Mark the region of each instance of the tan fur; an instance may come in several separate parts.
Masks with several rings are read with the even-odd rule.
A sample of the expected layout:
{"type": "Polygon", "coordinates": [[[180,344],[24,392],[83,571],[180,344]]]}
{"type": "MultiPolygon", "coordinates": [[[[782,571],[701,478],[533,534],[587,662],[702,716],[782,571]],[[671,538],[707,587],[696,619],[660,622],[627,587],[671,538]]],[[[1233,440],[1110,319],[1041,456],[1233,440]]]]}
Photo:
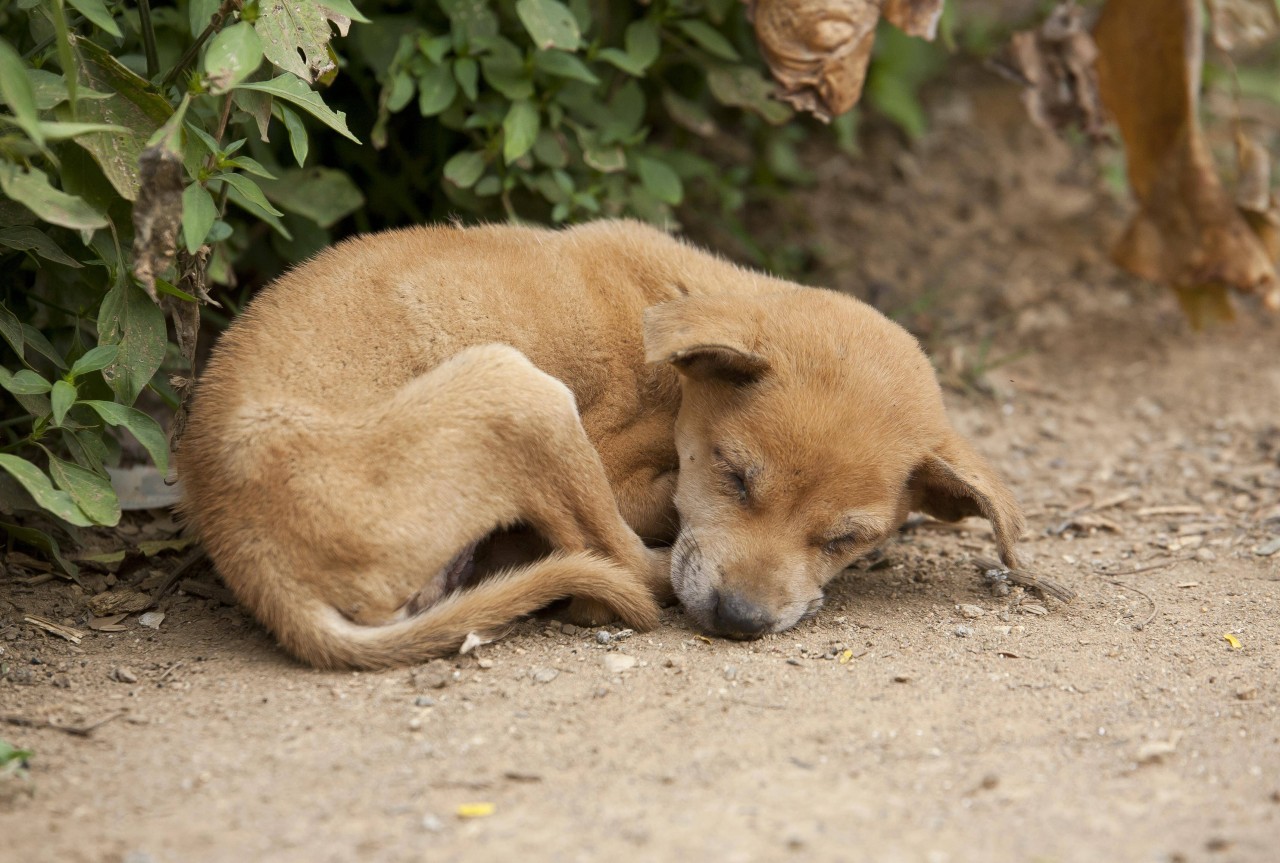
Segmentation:
{"type": "Polygon", "coordinates": [[[1001,556],[1011,566],[1022,523],[1015,501],[996,475],[949,426],[930,364],[907,332],[855,299],[745,271],[634,222],[603,222],[558,232],[519,227],[419,228],[357,238],[334,247],[265,289],[223,337],[200,381],[178,459],[186,512],[233,592],[295,656],[316,666],[372,668],[414,662],[454,650],[470,631],[491,631],[558,598],[573,597],[569,613],[583,622],[617,616],[636,628],[650,627],[673,589],[700,627],[741,637],[787,628],[818,607],[826,581],[893,531],[913,508],[951,519],[977,514],[992,520],[1001,556]],[[466,590],[449,579],[476,569],[466,590]]]}

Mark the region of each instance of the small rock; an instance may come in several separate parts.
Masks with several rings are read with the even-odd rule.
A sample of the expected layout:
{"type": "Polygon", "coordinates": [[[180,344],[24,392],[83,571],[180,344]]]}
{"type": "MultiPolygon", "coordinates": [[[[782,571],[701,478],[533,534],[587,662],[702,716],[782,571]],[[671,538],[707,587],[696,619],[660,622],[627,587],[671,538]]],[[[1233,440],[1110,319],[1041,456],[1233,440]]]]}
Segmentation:
{"type": "Polygon", "coordinates": [[[439,817],[432,813],[427,813],[423,815],[421,823],[423,829],[432,833],[439,833],[443,831],[444,827],[444,823],[439,817]]]}
{"type": "Polygon", "coordinates": [[[1253,550],[1256,555],[1263,556],[1270,556],[1280,552],[1280,537],[1276,537],[1263,544],[1258,546],[1253,550]]]}
{"type": "Polygon", "coordinates": [[[613,636],[609,631],[601,630],[595,634],[595,639],[598,644],[607,645],[613,640],[613,636]]]}
{"type": "Polygon", "coordinates": [[[129,667],[121,666],[112,670],[110,677],[115,681],[129,684],[136,683],[138,679],[135,673],[129,667]]]}
{"type": "Polygon", "coordinates": [[[909,683],[912,679],[909,675],[900,673],[895,675],[892,679],[894,683],[909,683]]]}
{"type": "Polygon", "coordinates": [[[738,676],[738,668],[733,665],[726,665],[723,670],[723,675],[726,680],[735,680],[738,676]]]}
{"type": "Polygon", "coordinates": [[[582,632],[581,628],[573,624],[565,622],[561,624],[561,630],[565,635],[576,636],[582,632]]]}
{"type": "Polygon", "coordinates": [[[72,688],[72,683],[68,675],[64,674],[54,676],[52,683],[56,688],[68,689],[72,688]]]}
{"type": "Polygon", "coordinates": [[[157,631],[165,618],[165,613],[158,611],[152,611],[142,614],[138,619],[139,624],[143,626],[157,631]]]}
{"type": "Polygon", "coordinates": [[[416,717],[409,719],[408,728],[412,731],[420,731],[423,725],[421,718],[416,717]]]}
{"type": "Polygon", "coordinates": [[[799,667],[804,664],[799,660],[794,658],[789,658],[785,661],[790,665],[799,667]]]}
{"type": "Polygon", "coordinates": [[[1201,547],[1194,552],[1194,559],[1201,562],[1211,562],[1217,559],[1217,555],[1212,549],[1205,547],[1201,547]]]}
{"type": "Polygon", "coordinates": [[[1141,765],[1157,763],[1162,762],[1166,756],[1173,754],[1176,750],[1176,741],[1150,741],[1139,747],[1135,755],[1136,762],[1141,765]]]}
{"type": "Polygon", "coordinates": [[[633,656],[621,653],[609,653],[604,656],[603,661],[606,670],[614,674],[620,673],[635,667],[637,663],[637,659],[633,656]]]}
{"type": "Polygon", "coordinates": [[[482,669],[491,669],[494,664],[492,659],[486,658],[478,659],[477,663],[478,667],[482,669]]]}
{"type": "Polygon", "coordinates": [[[997,787],[999,783],[999,776],[993,773],[989,773],[984,775],[980,782],[980,788],[984,790],[991,790],[997,787]]]}
{"type": "Polygon", "coordinates": [[[1237,689],[1235,696],[1238,700],[1247,701],[1252,701],[1256,699],[1258,694],[1258,690],[1256,686],[1249,685],[1237,689]]]}
{"type": "Polygon", "coordinates": [[[962,616],[968,619],[978,619],[985,615],[985,609],[979,606],[971,604],[960,604],[955,606],[962,616]]]}
{"type": "Polygon", "coordinates": [[[417,696],[414,701],[415,706],[420,707],[431,707],[436,705],[437,703],[436,699],[430,696],[425,695],[417,696]]]}
{"type": "Polygon", "coordinates": [[[552,668],[541,668],[533,670],[532,677],[535,683],[545,684],[551,682],[559,676],[559,670],[552,668]]]}
{"type": "Polygon", "coordinates": [[[420,668],[414,670],[411,675],[410,681],[415,688],[422,689],[441,689],[447,687],[452,680],[452,669],[446,661],[438,659],[430,662],[420,668]]]}
{"type": "Polygon", "coordinates": [[[953,631],[956,637],[967,638],[973,634],[973,631],[971,627],[964,625],[957,625],[953,631]]]}

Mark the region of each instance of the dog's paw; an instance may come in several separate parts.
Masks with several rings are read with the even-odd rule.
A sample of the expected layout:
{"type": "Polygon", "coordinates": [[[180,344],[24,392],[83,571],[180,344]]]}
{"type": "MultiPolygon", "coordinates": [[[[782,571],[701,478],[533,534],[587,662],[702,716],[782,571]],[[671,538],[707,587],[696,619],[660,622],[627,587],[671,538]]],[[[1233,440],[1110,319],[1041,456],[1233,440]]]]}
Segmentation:
{"type": "Polygon", "coordinates": [[[618,614],[608,606],[595,600],[579,597],[571,600],[563,614],[564,619],[568,622],[581,627],[595,627],[610,623],[618,619],[618,614]]]}

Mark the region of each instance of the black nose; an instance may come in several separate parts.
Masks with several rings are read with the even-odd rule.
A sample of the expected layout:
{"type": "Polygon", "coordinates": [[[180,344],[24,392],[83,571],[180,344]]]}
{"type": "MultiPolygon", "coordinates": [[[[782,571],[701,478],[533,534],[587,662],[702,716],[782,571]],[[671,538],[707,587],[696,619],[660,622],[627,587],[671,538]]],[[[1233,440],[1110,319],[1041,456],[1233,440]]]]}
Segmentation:
{"type": "Polygon", "coordinates": [[[731,637],[745,639],[757,638],[772,628],[775,622],[773,617],[761,608],[734,592],[720,591],[714,614],[715,629],[720,634],[731,637]]]}

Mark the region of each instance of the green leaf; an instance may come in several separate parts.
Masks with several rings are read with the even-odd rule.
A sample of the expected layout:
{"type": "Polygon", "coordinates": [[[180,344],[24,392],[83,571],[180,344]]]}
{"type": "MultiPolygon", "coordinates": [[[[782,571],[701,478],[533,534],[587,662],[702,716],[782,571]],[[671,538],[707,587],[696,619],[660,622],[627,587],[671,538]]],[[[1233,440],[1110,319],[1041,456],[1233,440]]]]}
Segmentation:
{"type": "Polygon", "coordinates": [[[49,360],[60,370],[66,370],[68,366],[61,354],[48,340],[43,333],[30,324],[23,323],[22,327],[24,340],[27,346],[33,349],[49,360]]]}
{"type": "Polygon", "coordinates": [[[122,38],[122,33],[102,0],[67,0],[67,2],[87,19],[101,29],[118,38],[122,38]]]}
{"type": "Polygon", "coordinates": [[[93,523],[80,509],[68,493],[54,488],[50,480],[37,466],[26,460],[10,454],[0,454],[0,467],[13,476],[42,508],[72,525],[87,527],[93,523]]]}
{"type": "Polygon", "coordinates": [[[269,171],[255,159],[247,156],[238,156],[227,161],[228,166],[236,168],[249,174],[271,180],[276,179],[276,176],[269,171]]]}
{"type": "Polygon", "coordinates": [[[24,369],[12,374],[0,369],[0,386],[16,395],[41,394],[50,392],[52,388],[51,384],[37,373],[28,369],[24,369]]]}
{"type": "Polygon", "coordinates": [[[167,99],[146,80],[123,65],[104,48],[84,38],[72,37],[79,66],[80,92],[86,85],[96,91],[112,94],[109,99],[77,101],[77,116],[70,116],[69,105],[58,107],[59,119],[101,123],[124,127],[128,132],[87,134],[76,138],[75,143],[89,153],[116,192],[130,202],[136,199],[140,185],[139,158],[150,136],[169,119],[173,110],[167,99]]]}
{"type": "Polygon", "coordinates": [[[577,50],[581,43],[581,35],[576,21],[571,11],[562,3],[557,0],[516,0],[516,12],[537,47],[541,49],[558,49],[572,51],[577,50]]]}
{"type": "Polygon", "coordinates": [[[182,197],[182,219],[184,239],[188,252],[193,255],[204,242],[217,216],[217,207],[208,191],[200,183],[193,183],[184,189],[182,197]]]}
{"type": "Polygon", "coordinates": [[[646,69],[656,61],[660,53],[660,34],[658,26],[652,19],[644,18],[633,22],[627,26],[624,36],[624,42],[627,54],[642,71],[646,69]]]}
{"type": "Polygon", "coordinates": [[[51,397],[52,413],[53,421],[55,426],[61,426],[67,412],[75,402],[78,394],[75,385],[65,380],[59,380],[53,384],[51,397]]]}
{"type": "Polygon", "coordinates": [[[0,528],[15,540],[42,550],[54,560],[62,571],[78,582],[79,578],[79,568],[73,563],[62,555],[61,550],[56,540],[42,531],[5,522],[0,522],[0,528]]]}
{"type": "Polygon", "coordinates": [[[68,494],[79,508],[94,523],[108,527],[116,525],[121,517],[121,507],[116,493],[108,479],[82,467],[62,460],[50,454],[49,459],[49,472],[56,484],[68,494]]]}
{"type": "Polygon", "coordinates": [[[258,18],[253,25],[260,36],[264,55],[276,66],[309,82],[315,82],[336,69],[328,44],[333,36],[330,21],[337,27],[340,34],[345,36],[348,31],[351,16],[344,16],[320,0],[260,0],[258,18]]]}
{"type": "Polygon", "coordinates": [[[157,422],[146,414],[133,408],[111,402],[92,400],[87,400],[80,403],[91,408],[110,426],[122,426],[131,432],[149,453],[159,470],[163,473],[168,472],[168,446],[163,432],[157,422]]]}
{"type": "Polygon", "coordinates": [[[453,39],[446,35],[432,37],[422,34],[418,38],[416,43],[419,51],[424,56],[434,65],[442,65],[453,46],[453,39]]]}
{"type": "Polygon", "coordinates": [[[319,5],[351,20],[352,21],[362,23],[370,23],[370,19],[364,16],[355,6],[350,0],[318,0],[319,5]]]}
{"type": "Polygon", "coordinates": [[[69,372],[70,377],[74,378],[87,373],[100,370],[115,362],[120,350],[119,345],[106,344],[97,346],[91,349],[74,362],[69,372]]]}
{"type": "Polygon", "coordinates": [[[32,251],[47,260],[75,268],[81,268],[82,264],[69,256],[45,233],[33,227],[27,226],[18,226],[0,229],[0,245],[22,251],[32,251]]]}
{"type": "Polygon", "coordinates": [[[338,133],[358,144],[361,142],[347,128],[345,113],[333,111],[326,106],[320,96],[312,90],[299,78],[290,74],[283,74],[269,81],[240,84],[240,88],[260,91],[284,100],[296,105],[338,133]]]}
{"type": "Polygon", "coordinates": [[[167,342],[165,315],[142,289],[130,283],[119,283],[108,292],[99,309],[97,324],[100,345],[117,345],[119,350],[115,361],[102,369],[102,376],[120,401],[127,405],[131,405],[156,372],[163,359],[167,342]]]}
{"type": "Polygon", "coordinates": [[[163,279],[157,278],[155,282],[156,289],[158,294],[163,294],[177,298],[186,302],[198,302],[196,297],[180,289],[163,279]]]}
{"type": "Polygon", "coordinates": [[[435,116],[448,108],[452,103],[458,92],[458,86],[449,67],[445,64],[428,68],[418,79],[419,109],[423,117],[435,116]]]}
{"type": "Polygon", "coordinates": [[[262,40],[252,24],[242,21],[223,29],[211,40],[205,54],[204,63],[205,72],[209,77],[209,91],[214,94],[224,94],[251,75],[261,64],[264,54],[262,40]]]}
{"type": "Polygon", "coordinates": [[[498,18],[490,7],[490,0],[440,0],[439,6],[451,20],[455,44],[460,48],[464,47],[488,37],[496,36],[499,28],[498,18]]]}
{"type": "Polygon", "coordinates": [[[4,40],[0,38],[0,94],[13,113],[17,124],[36,145],[43,145],[43,136],[40,128],[38,111],[34,92],[25,72],[25,65],[16,51],[4,40]]]}
{"type": "Polygon", "coordinates": [[[679,205],[683,198],[683,188],[680,178],[672,168],[660,160],[648,157],[641,156],[636,159],[637,172],[644,187],[659,200],[673,206],[679,205]]]}
{"type": "Polygon", "coordinates": [[[0,336],[5,340],[21,360],[25,358],[24,350],[25,340],[22,326],[14,313],[7,308],[4,304],[0,302],[0,336]]]}
{"type": "Polygon", "coordinates": [[[45,141],[58,141],[74,139],[84,135],[98,133],[110,133],[114,134],[127,133],[127,128],[118,125],[101,123],[42,121],[38,124],[45,141]]]}
{"type": "Polygon", "coordinates": [[[529,101],[521,100],[512,103],[503,121],[503,155],[505,163],[509,164],[520,158],[531,149],[536,139],[540,126],[540,115],[536,107],[529,101]]]}
{"type": "Polygon", "coordinates": [[[252,205],[259,208],[269,214],[278,217],[284,214],[270,204],[257,183],[245,176],[232,173],[223,173],[216,178],[228,184],[252,205]]]}
{"type": "Polygon", "coordinates": [[[452,156],[446,163],[443,170],[444,177],[458,187],[464,189],[472,187],[484,173],[485,167],[485,160],[481,153],[474,151],[463,151],[452,156]]]}
{"type": "Polygon", "coordinates": [[[24,169],[10,163],[0,163],[0,187],[8,197],[25,205],[43,220],[64,227],[82,230],[92,230],[108,225],[108,220],[90,206],[82,199],[53,188],[50,184],[48,176],[38,169],[24,169]]]}
{"type": "Polygon", "coordinates": [[[318,167],[285,171],[279,179],[261,184],[266,197],[282,209],[302,216],[322,227],[327,228],[364,205],[365,199],[358,186],[345,172],[334,169],[318,167]]]}
{"type": "MultiPolygon", "coordinates": [[[[268,225],[285,240],[293,240],[292,233],[280,218],[249,199],[238,189],[232,186],[226,187],[227,195],[227,201],[237,206],[268,225]]],[[[221,222],[215,222],[215,232],[219,224],[226,224],[221,222]]]]}
{"type": "Polygon", "coordinates": [[[279,106],[280,114],[286,128],[290,142],[291,150],[299,167],[304,167],[309,149],[309,141],[307,131],[300,117],[291,109],[286,106],[279,106]]]}
{"type": "Polygon", "coordinates": [[[61,431],[62,438],[69,452],[81,466],[94,472],[105,478],[108,476],[103,462],[109,457],[106,447],[100,435],[101,430],[97,427],[85,430],[73,430],[64,427],[61,431]]]}
{"type": "Polygon", "coordinates": [[[392,76],[389,90],[386,96],[385,106],[388,113],[396,113],[403,109],[411,99],[415,91],[415,82],[405,71],[400,71],[392,76]]]}
{"type": "MultiPolygon", "coordinates": [[[[33,92],[37,108],[42,111],[49,110],[69,99],[66,82],[62,75],[42,69],[27,67],[25,71],[33,92]]],[[[77,87],[77,100],[96,99],[110,99],[112,94],[96,92],[77,87]]]]}
{"type": "Polygon", "coordinates": [[[533,83],[522,59],[518,55],[514,57],[503,56],[486,57],[481,60],[481,67],[486,81],[496,90],[510,101],[530,99],[534,93],[533,83]]]}
{"type": "Polygon", "coordinates": [[[745,108],[760,116],[772,125],[781,125],[791,118],[793,111],[787,106],[771,98],[774,86],[765,80],[757,69],[745,66],[721,66],[709,70],[707,74],[708,85],[714,97],[722,104],[732,107],[745,108]]]}
{"type": "Polygon", "coordinates": [[[729,61],[738,61],[741,57],[729,41],[719,32],[706,22],[699,19],[689,19],[676,22],[676,27],[691,40],[709,53],[718,58],[729,61]]]}
{"type": "Polygon", "coordinates": [[[534,65],[542,71],[557,77],[580,81],[590,84],[599,84],[599,78],[576,56],[559,51],[538,51],[534,57],[534,65]]]}
{"type": "Polygon", "coordinates": [[[598,58],[607,62],[619,69],[634,77],[643,77],[645,70],[631,55],[617,48],[609,47],[598,51],[598,58]]]}
{"type": "Polygon", "coordinates": [[[478,88],[479,66],[473,58],[460,58],[453,62],[453,73],[456,80],[468,99],[473,102],[478,99],[478,88]]]}

